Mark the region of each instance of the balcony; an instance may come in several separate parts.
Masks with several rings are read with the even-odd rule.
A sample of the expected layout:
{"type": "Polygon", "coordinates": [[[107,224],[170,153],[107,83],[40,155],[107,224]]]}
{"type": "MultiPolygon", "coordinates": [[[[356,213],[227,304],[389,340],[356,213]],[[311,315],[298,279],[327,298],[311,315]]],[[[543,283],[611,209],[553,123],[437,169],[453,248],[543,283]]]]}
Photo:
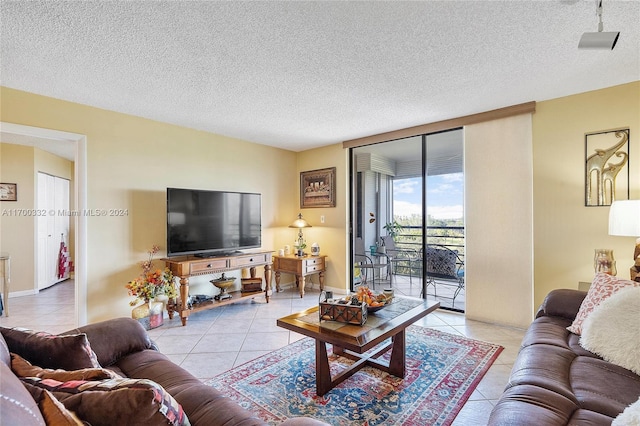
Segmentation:
{"type": "MultiPolygon", "coordinates": [[[[465,311],[464,266],[465,255],[464,232],[464,226],[428,226],[426,242],[428,257],[437,252],[442,253],[452,251],[456,253],[452,259],[455,263],[454,269],[447,274],[427,274],[427,299],[440,301],[442,307],[458,311],[465,311]],[[446,275],[452,276],[446,279],[446,275]]],[[[403,226],[402,231],[395,236],[396,247],[403,252],[402,260],[398,257],[394,264],[392,281],[394,289],[400,294],[417,297],[421,297],[423,286],[423,267],[424,259],[422,243],[422,227],[416,226],[403,226]]],[[[434,260],[427,258],[427,270],[434,260]]]]}

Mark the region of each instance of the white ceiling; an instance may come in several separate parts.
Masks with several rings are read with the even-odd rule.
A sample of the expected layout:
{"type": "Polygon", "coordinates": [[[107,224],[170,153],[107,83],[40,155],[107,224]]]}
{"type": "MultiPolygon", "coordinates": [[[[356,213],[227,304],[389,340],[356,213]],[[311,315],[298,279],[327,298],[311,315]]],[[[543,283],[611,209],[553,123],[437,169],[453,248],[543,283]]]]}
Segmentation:
{"type": "Polygon", "coordinates": [[[82,2],[1,0],[1,85],[8,87],[292,150],[299,151],[355,138],[532,101],[540,101],[640,80],[640,1],[604,0],[604,30],[622,32],[614,51],[577,50],[581,33],[597,29],[594,0],[520,1],[421,1],[403,2],[337,1],[333,2],[157,1],[102,1],[82,2]]]}

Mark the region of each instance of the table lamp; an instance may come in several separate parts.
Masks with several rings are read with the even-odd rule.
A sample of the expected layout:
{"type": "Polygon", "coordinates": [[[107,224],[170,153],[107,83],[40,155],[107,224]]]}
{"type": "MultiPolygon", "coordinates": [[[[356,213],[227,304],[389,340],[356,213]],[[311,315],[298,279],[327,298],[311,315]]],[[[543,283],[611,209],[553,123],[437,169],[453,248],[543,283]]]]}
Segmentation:
{"type": "MultiPolygon", "coordinates": [[[[640,200],[623,200],[613,202],[610,208],[609,217],[609,235],[640,237],[640,204],[640,200]]],[[[631,280],[640,281],[640,238],[637,238],[633,256],[635,264],[630,269],[631,280]]]]}
{"type": "Polygon", "coordinates": [[[298,239],[296,244],[297,250],[297,255],[301,257],[304,253],[304,249],[306,246],[303,236],[302,228],[313,227],[305,220],[304,220],[301,213],[299,213],[298,218],[288,227],[293,228],[298,228],[299,230],[298,235],[298,239]]]}

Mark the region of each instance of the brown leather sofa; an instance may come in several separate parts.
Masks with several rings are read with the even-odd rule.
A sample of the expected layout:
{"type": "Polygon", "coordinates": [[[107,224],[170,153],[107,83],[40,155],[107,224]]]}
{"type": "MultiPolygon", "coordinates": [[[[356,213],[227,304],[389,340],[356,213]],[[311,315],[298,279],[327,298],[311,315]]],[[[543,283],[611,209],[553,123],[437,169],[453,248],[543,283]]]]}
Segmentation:
{"type": "MultiPolygon", "coordinates": [[[[166,356],[159,352],[141,325],[130,318],[119,318],[85,326],[62,334],[62,335],[85,333],[92,349],[96,354],[100,366],[116,372],[123,377],[145,379],[149,379],[161,385],[182,407],[192,425],[239,425],[246,426],[267,424],[213,388],[205,385],[195,377],[171,361],[166,356]]],[[[36,403],[23,384],[11,370],[10,348],[0,333],[0,425],[37,425],[45,423],[36,403]]],[[[284,421],[281,425],[298,426],[327,425],[325,423],[308,418],[295,418],[284,421]]]]}
{"type": "Polygon", "coordinates": [[[512,369],[508,385],[491,413],[489,425],[499,426],[516,425],[520,426],[591,425],[609,425],[629,405],[637,401],[640,395],[640,377],[631,371],[607,362],[579,345],[579,336],[569,332],[566,328],[574,319],[587,292],[577,290],[562,289],[550,292],[539,309],[535,319],[526,332],[519,353],[512,369]]]}

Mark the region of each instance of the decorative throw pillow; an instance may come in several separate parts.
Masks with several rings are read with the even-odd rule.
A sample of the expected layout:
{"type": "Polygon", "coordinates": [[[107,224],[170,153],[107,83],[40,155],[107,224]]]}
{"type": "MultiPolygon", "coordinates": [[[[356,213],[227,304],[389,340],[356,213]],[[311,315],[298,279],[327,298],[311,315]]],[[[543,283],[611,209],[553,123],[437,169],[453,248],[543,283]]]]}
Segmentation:
{"type": "Polygon", "coordinates": [[[425,258],[427,272],[431,274],[452,278],[457,277],[456,268],[456,263],[457,257],[455,252],[444,249],[439,249],[427,246],[425,258]]]}
{"type": "Polygon", "coordinates": [[[630,405],[619,415],[612,422],[611,426],[636,426],[640,425],[640,399],[634,403],[630,405]]]}
{"type": "Polygon", "coordinates": [[[31,363],[20,356],[12,353],[11,356],[11,368],[18,377],[36,377],[44,379],[47,378],[60,381],[81,380],[98,380],[116,378],[121,378],[118,374],[109,370],[101,368],[88,368],[69,371],[61,369],[44,369],[40,367],[32,365],[31,363]]]}
{"type": "Polygon", "coordinates": [[[157,424],[184,425],[190,424],[180,404],[160,385],[150,380],[121,378],[98,381],[89,381],[79,380],[62,382],[51,379],[43,379],[32,377],[20,378],[26,384],[50,391],[67,409],[75,412],[78,417],[94,426],[157,424]]]}
{"type": "Polygon", "coordinates": [[[0,331],[6,342],[10,352],[17,354],[42,368],[61,368],[65,370],[75,370],[85,368],[100,368],[96,355],[91,348],[86,334],[67,335],[59,336],[43,332],[37,332],[21,328],[8,328],[0,327],[0,331]]]}
{"type": "Polygon", "coordinates": [[[592,311],[597,306],[604,300],[623,288],[631,286],[636,287],[640,287],[640,282],[621,279],[611,275],[603,273],[597,273],[590,287],[586,296],[581,305],[574,321],[567,329],[574,334],[580,335],[582,331],[582,324],[592,311]]]}
{"type": "Polygon", "coordinates": [[[600,356],[605,360],[614,364],[630,370],[640,376],[640,287],[628,287],[619,291],[598,305],[584,321],[580,341],[582,347],[600,356]]]}

